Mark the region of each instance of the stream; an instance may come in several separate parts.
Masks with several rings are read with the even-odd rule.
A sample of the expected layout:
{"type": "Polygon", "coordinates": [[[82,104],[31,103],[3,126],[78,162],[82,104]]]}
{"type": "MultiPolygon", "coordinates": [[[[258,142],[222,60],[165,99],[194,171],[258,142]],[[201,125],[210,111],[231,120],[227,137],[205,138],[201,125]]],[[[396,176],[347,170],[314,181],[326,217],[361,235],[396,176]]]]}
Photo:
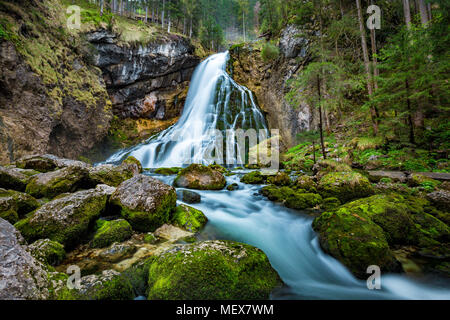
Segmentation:
{"type": "MultiPolygon", "coordinates": [[[[284,287],[272,293],[271,299],[450,299],[450,286],[448,280],[436,278],[413,278],[407,275],[381,275],[381,290],[369,290],[365,281],[357,279],[337,260],[323,252],[319,244],[318,238],[311,226],[313,218],[301,212],[290,209],[268,200],[258,193],[261,186],[242,184],[239,180],[245,170],[232,170],[237,174],[227,178],[227,183],[238,183],[239,189],[235,191],[197,191],[202,197],[201,203],[192,206],[204,212],[209,221],[205,228],[198,236],[199,240],[219,239],[234,240],[255,246],[264,251],[284,282],[284,287]]],[[[180,166],[198,162],[209,164],[204,155],[210,148],[212,141],[207,130],[218,129],[222,131],[237,128],[267,130],[267,125],[250,91],[234,82],[225,71],[229,53],[221,53],[210,57],[200,64],[194,74],[183,113],[177,124],[137,146],[120,151],[108,158],[107,163],[117,163],[130,155],[140,160],[144,168],[154,168],[180,166]]],[[[174,176],[162,176],[148,173],[168,184],[172,184],[174,176]]],[[[237,159],[235,167],[243,161],[242,157],[237,159]]]]}

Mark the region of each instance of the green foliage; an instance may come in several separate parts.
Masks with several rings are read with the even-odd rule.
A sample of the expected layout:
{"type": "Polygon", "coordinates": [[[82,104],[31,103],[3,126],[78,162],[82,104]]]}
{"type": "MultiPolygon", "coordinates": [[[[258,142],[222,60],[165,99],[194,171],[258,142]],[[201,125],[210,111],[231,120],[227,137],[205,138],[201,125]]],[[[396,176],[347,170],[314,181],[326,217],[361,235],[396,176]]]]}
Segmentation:
{"type": "Polygon", "coordinates": [[[261,56],[265,62],[267,62],[275,60],[279,57],[279,48],[275,45],[270,42],[266,42],[263,47],[261,52],[261,56]]]}

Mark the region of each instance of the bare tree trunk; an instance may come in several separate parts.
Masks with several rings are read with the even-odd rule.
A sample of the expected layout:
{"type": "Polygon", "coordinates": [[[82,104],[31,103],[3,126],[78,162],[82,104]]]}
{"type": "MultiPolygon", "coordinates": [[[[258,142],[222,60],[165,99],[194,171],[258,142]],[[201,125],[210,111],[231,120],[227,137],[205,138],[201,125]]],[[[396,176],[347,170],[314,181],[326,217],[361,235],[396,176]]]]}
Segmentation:
{"type": "Polygon", "coordinates": [[[410,4],[409,0],[403,0],[403,4],[405,20],[406,25],[408,30],[412,29],[411,28],[411,19],[410,4]]]}
{"type": "Polygon", "coordinates": [[[427,7],[425,3],[425,0],[418,0],[419,4],[419,8],[421,20],[422,25],[427,25],[427,24],[429,21],[428,12],[427,7]]]}
{"type": "Polygon", "coordinates": [[[162,10],[161,19],[162,28],[164,28],[165,8],[165,0],[163,0],[163,6],[162,10]]]}
{"type": "Polygon", "coordinates": [[[320,77],[318,74],[317,79],[317,88],[318,92],[319,110],[319,130],[320,134],[321,146],[322,150],[323,158],[326,159],[326,155],[325,148],[323,133],[323,119],[322,115],[321,96],[321,84],[320,77]]]}
{"type": "Polygon", "coordinates": [[[100,0],[100,16],[103,16],[104,6],[104,0],[100,0]]]}
{"type": "MultiPolygon", "coordinates": [[[[364,62],[367,78],[367,85],[369,97],[370,100],[373,93],[373,89],[372,74],[370,68],[370,63],[368,53],[368,49],[366,39],[366,34],[363,21],[361,6],[360,0],[356,0],[356,4],[358,13],[359,26],[360,28],[361,40],[363,55],[364,62]]],[[[377,108],[372,106],[370,109],[373,126],[374,132],[377,136],[379,131],[378,126],[378,113],[377,108]]]]}

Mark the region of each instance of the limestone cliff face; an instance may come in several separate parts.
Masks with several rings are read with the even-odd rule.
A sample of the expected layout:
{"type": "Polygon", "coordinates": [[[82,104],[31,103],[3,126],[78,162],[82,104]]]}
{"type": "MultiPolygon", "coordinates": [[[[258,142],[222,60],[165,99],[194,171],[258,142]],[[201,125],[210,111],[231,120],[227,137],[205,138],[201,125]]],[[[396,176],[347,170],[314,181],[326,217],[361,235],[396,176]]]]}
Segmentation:
{"type": "Polygon", "coordinates": [[[162,36],[146,45],[137,44],[132,45],[120,42],[115,34],[106,30],[97,30],[87,34],[87,39],[96,48],[95,65],[101,68],[105,82],[113,104],[113,113],[122,118],[139,118],[163,120],[173,118],[180,114],[183,106],[189,81],[195,68],[201,60],[193,54],[195,49],[186,38],[175,35],[162,36]]]}
{"type": "Polygon", "coordinates": [[[230,51],[229,71],[232,75],[234,80],[252,90],[256,97],[259,105],[265,114],[270,128],[280,130],[281,138],[281,146],[285,149],[296,145],[296,135],[300,132],[317,128],[318,117],[314,114],[318,112],[306,104],[294,108],[286,102],[285,96],[289,89],[286,82],[294,76],[308,61],[308,42],[307,38],[296,37],[299,31],[292,27],[288,27],[283,32],[279,44],[280,56],[275,62],[264,62],[261,56],[261,50],[251,45],[233,47],[230,51]]]}

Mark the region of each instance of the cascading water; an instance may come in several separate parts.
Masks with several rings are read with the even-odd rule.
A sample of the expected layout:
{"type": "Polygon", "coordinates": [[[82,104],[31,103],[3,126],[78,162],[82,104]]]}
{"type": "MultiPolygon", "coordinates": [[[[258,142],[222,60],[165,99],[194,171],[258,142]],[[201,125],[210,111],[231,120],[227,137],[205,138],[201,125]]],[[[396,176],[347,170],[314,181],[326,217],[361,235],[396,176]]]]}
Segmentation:
{"type": "MultiPolygon", "coordinates": [[[[258,193],[260,186],[253,186],[240,183],[238,175],[226,178],[228,183],[235,183],[239,185],[239,191],[197,191],[202,196],[202,203],[193,206],[203,211],[209,220],[205,229],[199,235],[200,239],[213,239],[218,238],[239,241],[258,247],[264,251],[286,285],[284,289],[273,294],[272,298],[299,299],[450,299],[450,287],[448,280],[440,279],[438,283],[428,284],[411,279],[404,275],[381,275],[382,290],[369,290],[365,281],[356,279],[342,264],[321,250],[317,237],[311,226],[312,218],[303,214],[267,200],[258,193]]],[[[208,130],[213,129],[246,129],[250,128],[268,130],[264,118],[255,104],[251,93],[248,89],[237,84],[229,77],[225,70],[228,54],[222,53],[210,57],[199,65],[193,77],[183,113],[178,123],[160,134],[142,144],[130,149],[121,151],[109,158],[107,162],[118,162],[128,155],[136,156],[147,168],[179,166],[194,162],[205,162],[203,156],[213,142],[208,130]]],[[[155,176],[171,185],[175,177],[155,176]]]]}
{"type": "MultiPolygon", "coordinates": [[[[233,131],[237,129],[252,129],[264,131],[264,135],[268,138],[268,130],[264,117],[255,102],[251,91],[235,82],[226,71],[226,66],[229,56],[228,52],[211,56],[198,66],[193,76],[183,112],[181,117],[175,125],[150,139],[144,143],[133,148],[119,152],[110,157],[107,161],[112,163],[117,162],[130,155],[140,160],[144,167],[149,168],[181,166],[192,163],[198,163],[211,164],[210,155],[217,138],[213,131],[219,130],[225,138],[227,130],[233,131]]],[[[235,151],[238,155],[237,163],[241,164],[245,162],[244,156],[235,151]]],[[[231,152],[230,148],[236,149],[234,138],[233,143],[227,145],[225,152],[231,152]]]]}

